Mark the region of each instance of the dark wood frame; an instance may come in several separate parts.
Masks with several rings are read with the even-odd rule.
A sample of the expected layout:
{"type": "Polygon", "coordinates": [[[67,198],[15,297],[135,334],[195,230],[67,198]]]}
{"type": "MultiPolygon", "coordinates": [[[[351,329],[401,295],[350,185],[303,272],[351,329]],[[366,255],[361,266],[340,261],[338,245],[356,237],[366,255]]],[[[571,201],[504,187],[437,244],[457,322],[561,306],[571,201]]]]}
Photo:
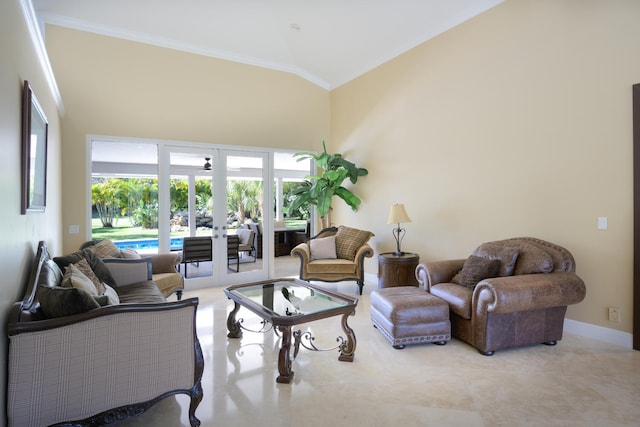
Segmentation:
{"type": "Polygon", "coordinates": [[[634,188],[634,253],[633,257],[634,261],[633,292],[633,348],[640,351],[640,83],[632,86],[633,100],[633,164],[634,176],[633,180],[634,188]]]}
{"type": "MultiPolygon", "coordinates": [[[[290,355],[292,344],[292,337],[295,337],[294,350],[294,358],[298,351],[300,331],[292,331],[293,326],[331,317],[341,315],[341,326],[347,338],[339,345],[340,355],[338,361],[353,362],[356,345],[356,338],[355,333],[347,323],[348,317],[355,315],[358,299],[336,292],[332,292],[302,280],[291,278],[276,279],[242,284],[233,285],[224,289],[225,295],[234,302],[234,306],[227,319],[228,338],[242,338],[241,320],[235,317],[241,306],[251,311],[262,318],[276,328],[282,338],[278,359],[279,376],[275,379],[277,383],[291,383],[294,376],[292,369],[292,359],[290,355]],[[275,282],[287,282],[308,288],[313,292],[329,295],[346,303],[345,305],[306,314],[296,314],[289,316],[281,316],[266,306],[256,302],[236,290],[257,285],[273,286],[275,282]]],[[[273,293],[265,292],[262,297],[273,306],[273,293]]]]}
{"type": "Polygon", "coordinates": [[[24,333],[52,330],[60,327],[79,323],[91,319],[101,317],[116,316],[121,313],[144,312],[154,313],[177,310],[187,307],[193,307],[193,316],[194,364],[194,385],[186,389],[179,389],[166,392],[146,402],[138,402],[108,410],[85,419],[63,422],[52,425],[52,427],[66,427],[71,426],[86,427],[107,425],[131,417],[139,415],[161,400],[169,396],[180,394],[186,394],[191,398],[188,413],[191,427],[200,426],[201,422],[196,416],[195,412],[203,397],[203,391],[201,381],[204,369],[204,357],[195,326],[196,322],[197,309],[199,302],[199,298],[189,298],[184,300],[158,303],[131,303],[106,306],[76,315],[49,319],[44,319],[40,311],[37,296],[38,286],[47,282],[40,277],[45,263],[50,262],[51,258],[45,241],[40,241],[30,274],[23,300],[15,303],[10,309],[7,328],[8,337],[24,333]]]}
{"type": "Polygon", "coordinates": [[[21,215],[30,212],[44,212],[46,204],[47,168],[48,122],[43,110],[40,105],[27,80],[25,80],[23,88],[22,111],[22,143],[21,176],[21,215]],[[36,144],[34,156],[32,159],[32,135],[36,135],[36,144]]]}

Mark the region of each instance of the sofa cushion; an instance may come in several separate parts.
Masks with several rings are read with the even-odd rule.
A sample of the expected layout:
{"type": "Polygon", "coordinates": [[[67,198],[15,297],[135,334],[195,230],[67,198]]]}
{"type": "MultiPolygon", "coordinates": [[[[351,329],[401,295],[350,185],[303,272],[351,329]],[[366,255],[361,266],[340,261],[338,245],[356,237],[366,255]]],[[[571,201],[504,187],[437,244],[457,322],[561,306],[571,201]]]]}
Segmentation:
{"type": "Polygon", "coordinates": [[[368,231],[361,230],[339,225],[336,235],[336,253],[338,258],[354,261],[355,255],[358,249],[366,243],[374,234],[368,231]]]}
{"type": "Polygon", "coordinates": [[[98,291],[93,282],[78,269],[74,264],[71,264],[66,267],[66,269],[60,286],[68,288],[71,287],[84,290],[91,295],[99,295],[98,291]]]}
{"type": "Polygon", "coordinates": [[[520,252],[515,268],[515,275],[543,273],[549,273],[553,271],[554,267],[554,263],[550,254],[538,247],[525,242],[522,242],[518,245],[520,252]]]}
{"type": "Polygon", "coordinates": [[[333,273],[340,274],[355,274],[356,270],[356,264],[354,261],[350,261],[343,259],[327,259],[323,260],[315,260],[308,263],[306,267],[308,274],[316,274],[320,273],[325,274],[329,274],[333,273]]]}
{"type": "Polygon", "coordinates": [[[93,283],[99,295],[103,295],[105,292],[105,286],[95,274],[89,265],[86,259],[82,259],[75,263],[73,265],[93,283]]]}
{"type": "Polygon", "coordinates": [[[459,316],[465,319],[471,319],[471,306],[473,289],[452,283],[441,283],[430,287],[430,293],[440,298],[448,303],[450,310],[459,316]]]}
{"type": "Polygon", "coordinates": [[[310,260],[327,259],[337,259],[336,248],[336,235],[331,236],[325,237],[312,239],[309,241],[310,255],[310,260]]]}
{"type": "Polygon", "coordinates": [[[89,293],[81,289],[72,287],[65,288],[61,287],[50,287],[40,285],[37,291],[37,297],[43,314],[48,318],[54,318],[68,316],[83,313],[101,306],[89,293]]]}
{"type": "Polygon", "coordinates": [[[500,266],[500,260],[480,257],[473,255],[471,255],[465,262],[461,271],[453,277],[452,282],[469,288],[474,288],[478,282],[486,278],[497,277],[500,266]]]}
{"type": "Polygon", "coordinates": [[[157,286],[153,281],[145,281],[122,287],[116,289],[121,303],[153,303],[166,302],[165,298],[157,286]]]}
{"type": "Polygon", "coordinates": [[[70,264],[75,263],[82,259],[86,259],[89,265],[97,277],[103,282],[113,287],[117,286],[109,271],[100,258],[92,250],[85,248],[66,255],[53,258],[54,262],[63,270],[70,264]]]}
{"type": "Polygon", "coordinates": [[[520,253],[518,246],[506,246],[501,242],[488,242],[482,244],[474,251],[473,255],[490,259],[498,259],[500,262],[500,267],[498,272],[498,276],[502,277],[514,275],[515,267],[520,253]]]}

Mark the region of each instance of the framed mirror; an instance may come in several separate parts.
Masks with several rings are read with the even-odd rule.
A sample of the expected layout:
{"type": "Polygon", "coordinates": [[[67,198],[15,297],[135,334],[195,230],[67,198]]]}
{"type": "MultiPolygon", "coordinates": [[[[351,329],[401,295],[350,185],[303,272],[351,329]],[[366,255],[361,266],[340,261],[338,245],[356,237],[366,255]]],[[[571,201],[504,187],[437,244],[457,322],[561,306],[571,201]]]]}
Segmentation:
{"type": "Polygon", "coordinates": [[[21,190],[22,196],[21,213],[34,212],[44,212],[46,204],[47,145],[48,133],[48,121],[28,82],[25,79],[23,90],[22,121],[22,177],[21,190]]]}

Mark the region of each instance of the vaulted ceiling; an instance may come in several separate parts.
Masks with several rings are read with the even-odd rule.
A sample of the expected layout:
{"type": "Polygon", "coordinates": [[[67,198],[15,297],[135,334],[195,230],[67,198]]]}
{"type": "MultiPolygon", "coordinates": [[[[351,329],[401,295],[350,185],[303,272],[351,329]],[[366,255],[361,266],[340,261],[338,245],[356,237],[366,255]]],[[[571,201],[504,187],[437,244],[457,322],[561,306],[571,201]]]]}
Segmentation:
{"type": "Polygon", "coordinates": [[[292,73],[327,89],[335,88],[488,9],[504,0],[223,0],[31,0],[38,18],[43,22],[151,44],[292,73]]]}

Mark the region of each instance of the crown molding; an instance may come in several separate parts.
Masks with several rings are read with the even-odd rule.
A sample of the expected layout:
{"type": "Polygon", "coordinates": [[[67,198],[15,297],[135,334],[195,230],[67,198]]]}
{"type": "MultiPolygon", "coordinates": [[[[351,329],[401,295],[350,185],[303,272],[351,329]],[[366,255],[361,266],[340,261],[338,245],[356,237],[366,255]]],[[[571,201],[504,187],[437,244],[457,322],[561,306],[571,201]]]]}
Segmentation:
{"type": "Polygon", "coordinates": [[[46,80],[57,107],[60,116],[64,116],[64,107],[54,74],[50,63],[36,14],[32,4],[31,0],[20,0],[20,4],[34,48],[46,80]]]}
{"type": "Polygon", "coordinates": [[[229,61],[288,73],[296,75],[326,90],[331,90],[331,84],[315,75],[301,68],[240,54],[218,49],[208,48],[194,44],[181,42],[173,39],[161,37],[139,32],[125,30],[110,26],[93,23],[88,21],[71,18],[55,14],[45,13],[39,16],[40,20],[49,24],[97,34],[161,47],[229,61]]]}

